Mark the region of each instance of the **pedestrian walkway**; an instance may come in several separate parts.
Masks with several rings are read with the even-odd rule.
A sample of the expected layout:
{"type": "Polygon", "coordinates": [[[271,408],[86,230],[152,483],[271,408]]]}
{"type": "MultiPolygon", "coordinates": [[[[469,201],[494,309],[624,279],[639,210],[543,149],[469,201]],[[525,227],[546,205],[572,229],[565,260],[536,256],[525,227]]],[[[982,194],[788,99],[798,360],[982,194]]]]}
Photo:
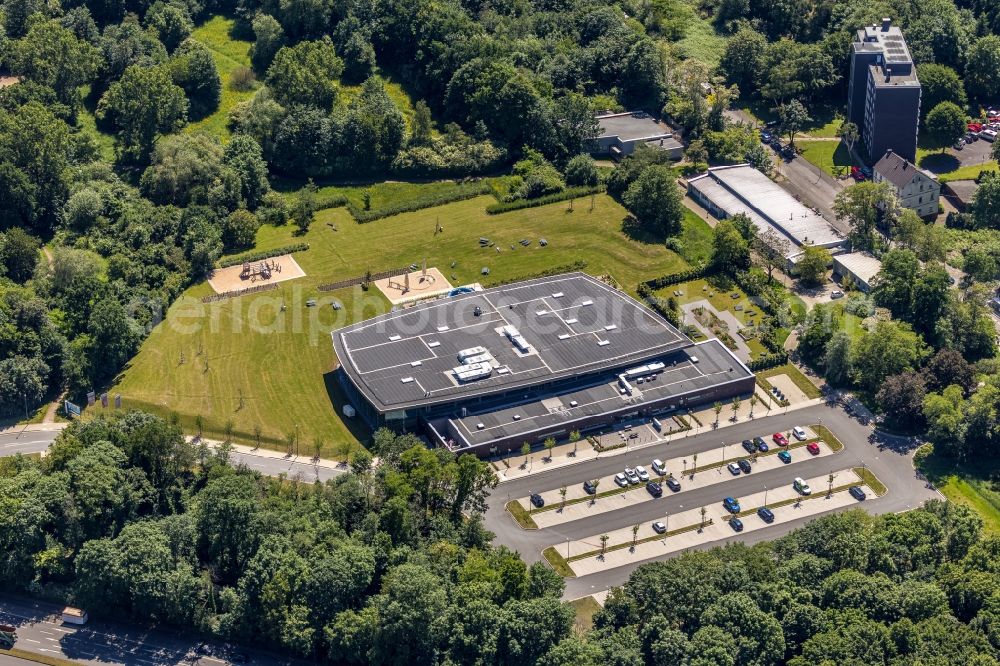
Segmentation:
{"type": "MultiPolygon", "coordinates": [[[[240,444],[230,443],[231,450],[240,454],[293,462],[300,462],[332,469],[342,468],[344,464],[339,461],[321,458],[292,455],[269,449],[252,447],[240,444]]],[[[201,438],[210,448],[216,450],[225,443],[221,441],[201,438]]],[[[192,443],[198,443],[200,439],[196,436],[188,436],[188,440],[192,443]]]]}

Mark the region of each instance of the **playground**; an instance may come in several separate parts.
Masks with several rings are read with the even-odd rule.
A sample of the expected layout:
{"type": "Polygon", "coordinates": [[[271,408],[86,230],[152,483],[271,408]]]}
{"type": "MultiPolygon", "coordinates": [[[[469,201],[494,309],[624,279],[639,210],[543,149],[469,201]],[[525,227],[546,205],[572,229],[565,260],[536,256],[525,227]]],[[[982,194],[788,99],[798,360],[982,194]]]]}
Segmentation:
{"type": "Polygon", "coordinates": [[[261,284],[282,282],[302,277],[306,275],[292,255],[287,254],[271,258],[239,264],[230,267],[214,270],[208,281],[213,290],[218,294],[234,291],[261,284]]]}
{"type": "Polygon", "coordinates": [[[442,273],[436,267],[431,267],[414,271],[406,274],[374,281],[374,285],[378,288],[392,305],[445,294],[452,290],[452,286],[442,273]]]}

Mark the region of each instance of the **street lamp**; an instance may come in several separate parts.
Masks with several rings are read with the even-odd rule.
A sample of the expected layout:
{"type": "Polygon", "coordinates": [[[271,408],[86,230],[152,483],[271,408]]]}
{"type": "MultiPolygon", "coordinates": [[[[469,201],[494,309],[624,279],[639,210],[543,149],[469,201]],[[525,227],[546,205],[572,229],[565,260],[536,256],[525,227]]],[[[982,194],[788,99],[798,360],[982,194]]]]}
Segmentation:
{"type": "Polygon", "coordinates": [[[765,483],[765,488],[764,505],[766,508],[767,504],[767,499],[768,489],[765,483]]]}

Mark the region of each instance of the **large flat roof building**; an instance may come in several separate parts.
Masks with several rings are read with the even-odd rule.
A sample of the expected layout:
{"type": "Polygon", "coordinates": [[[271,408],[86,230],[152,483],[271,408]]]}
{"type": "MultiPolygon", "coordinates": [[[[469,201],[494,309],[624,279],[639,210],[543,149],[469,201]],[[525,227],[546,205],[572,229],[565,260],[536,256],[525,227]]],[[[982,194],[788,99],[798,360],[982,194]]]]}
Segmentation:
{"type": "Polygon", "coordinates": [[[420,304],[333,331],[333,344],[341,365],[337,374],[353,407],[370,425],[425,431],[431,439],[454,450],[505,451],[578,430],[605,426],[623,419],[751,393],[755,375],[716,339],[697,345],[655,313],[623,293],[586,274],[572,273],[522,282],[420,304]]]}
{"type": "Polygon", "coordinates": [[[689,179],[688,190],[693,199],[721,219],[742,213],[750,217],[760,233],[770,228],[788,241],[789,248],[785,258],[790,266],[795,263],[804,246],[813,245],[833,249],[845,244],[845,238],[821,215],[803,204],[760,171],[747,164],[711,168],[706,174],[689,179]]]}
{"type": "Polygon", "coordinates": [[[616,160],[632,154],[638,145],[644,144],[657,149],[665,151],[674,159],[680,159],[683,155],[684,146],[676,139],[670,130],[651,116],[643,112],[626,112],[599,115],[595,116],[599,126],[599,135],[594,139],[592,151],[597,154],[607,154],[616,160]]]}
{"type": "Polygon", "coordinates": [[[848,119],[858,127],[862,141],[867,150],[870,161],[878,160],[890,149],[911,162],[915,162],[919,127],[921,88],[916,69],[900,29],[891,25],[891,20],[885,17],[880,25],[867,26],[857,32],[852,45],[848,98],[848,119]]]}

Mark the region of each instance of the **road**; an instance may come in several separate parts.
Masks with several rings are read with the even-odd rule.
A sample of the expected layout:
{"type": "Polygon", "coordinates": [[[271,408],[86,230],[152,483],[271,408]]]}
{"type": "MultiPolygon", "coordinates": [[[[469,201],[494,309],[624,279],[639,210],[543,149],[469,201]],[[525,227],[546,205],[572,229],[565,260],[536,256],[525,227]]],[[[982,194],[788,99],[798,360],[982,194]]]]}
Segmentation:
{"type": "MultiPolygon", "coordinates": [[[[860,506],[872,513],[896,512],[913,508],[939,495],[917,477],[910,460],[912,449],[910,440],[882,437],[836,406],[819,405],[785,414],[755,419],[719,430],[649,447],[623,455],[614,455],[533,475],[499,485],[489,501],[485,524],[496,534],[496,541],[515,549],[530,563],[541,559],[541,551],[546,547],[639,523],[662,519],[665,513],[718,503],[726,495],[737,497],[788,483],[794,475],[808,478],[863,464],[873,471],[890,489],[882,498],[871,498],[860,506]],[[670,459],[718,447],[721,442],[737,445],[743,439],[788,430],[796,425],[820,423],[831,428],[846,447],[834,455],[797,462],[792,470],[776,469],[733,478],[724,483],[665,496],[661,499],[540,530],[522,530],[505,511],[504,504],[511,499],[575,484],[621,471],[627,465],[648,464],[652,458],[670,459]]],[[[623,584],[635,566],[625,566],[567,581],[565,598],[572,599],[623,584]]],[[[772,539],[804,524],[804,519],[705,545],[710,547],[737,540],[749,543],[772,539]]],[[[704,474],[717,474],[714,469],[704,474]]]]}
{"type": "MultiPolygon", "coordinates": [[[[0,596],[0,623],[16,625],[18,637],[15,647],[25,650],[96,666],[119,664],[126,666],[225,666],[232,663],[244,663],[244,659],[254,666],[287,666],[299,663],[289,658],[260,651],[232,647],[218,642],[204,643],[192,634],[184,635],[153,629],[145,629],[105,622],[92,621],[82,627],[63,624],[59,617],[60,607],[51,604],[0,596]]],[[[0,660],[0,666],[24,666],[29,662],[15,661],[8,663],[0,660]]]]}
{"type": "MultiPolygon", "coordinates": [[[[290,459],[232,451],[230,455],[233,465],[244,465],[267,476],[277,476],[284,474],[291,478],[298,476],[301,480],[311,482],[317,479],[323,482],[343,473],[343,469],[313,464],[306,458],[290,459]]],[[[27,454],[44,452],[59,434],[60,430],[46,430],[42,431],[7,431],[0,433],[0,456],[10,456],[20,453],[27,454]]]]}

